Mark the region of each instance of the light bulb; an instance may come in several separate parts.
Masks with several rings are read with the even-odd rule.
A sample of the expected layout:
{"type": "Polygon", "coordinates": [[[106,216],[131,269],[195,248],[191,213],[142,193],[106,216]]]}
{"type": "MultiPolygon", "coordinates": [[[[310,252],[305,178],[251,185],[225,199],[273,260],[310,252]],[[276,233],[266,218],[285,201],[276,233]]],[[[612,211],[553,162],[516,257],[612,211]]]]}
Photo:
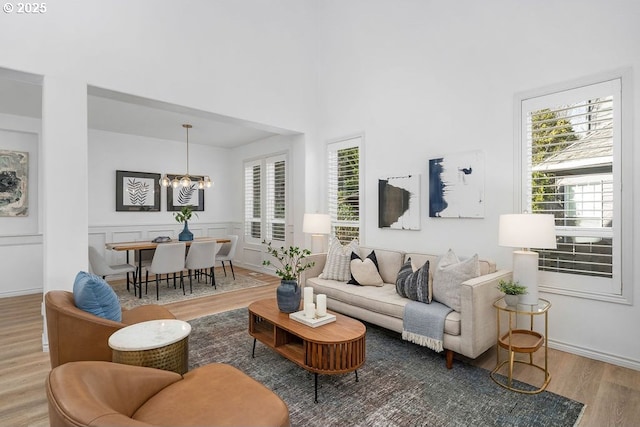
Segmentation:
{"type": "Polygon", "coordinates": [[[189,176],[186,175],[182,177],[180,181],[180,185],[181,185],[184,187],[190,187],[191,185],[191,181],[189,177],[189,176]]]}
{"type": "Polygon", "coordinates": [[[176,176],[171,182],[171,184],[174,189],[178,187],[180,184],[180,182],[176,176]]]}
{"type": "Polygon", "coordinates": [[[168,177],[166,175],[162,177],[161,184],[164,187],[168,187],[170,185],[170,181],[168,177]]]}

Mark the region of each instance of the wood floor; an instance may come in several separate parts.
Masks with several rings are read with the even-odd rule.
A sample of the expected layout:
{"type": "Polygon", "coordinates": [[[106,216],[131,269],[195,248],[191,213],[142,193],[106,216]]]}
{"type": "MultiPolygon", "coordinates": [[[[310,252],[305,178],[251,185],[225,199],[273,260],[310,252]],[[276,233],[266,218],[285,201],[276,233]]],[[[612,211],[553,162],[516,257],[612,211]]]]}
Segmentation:
{"type": "MultiPolygon", "coordinates": [[[[45,377],[50,369],[48,354],[42,352],[42,334],[43,328],[41,312],[42,293],[18,297],[0,298],[0,420],[0,426],[48,426],[47,403],[44,388],[45,377]]],[[[547,390],[585,403],[587,408],[579,426],[640,426],[640,372],[550,349],[548,358],[552,379],[547,390]]],[[[188,320],[209,314],[245,307],[252,301],[273,296],[279,279],[264,275],[258,279],[267,280],[271,283],[264,287],[247,289],[195,300],[174,303],[166,305],[179,319],[188,320]]],[[[489,351],[470,363],[491,370],[496,364],[495,349],[489,351]]],[[[529,373],[522,370],[517,377],[527,382],[531,379],[529,373]]],[[[236,268],[236,274],[248,274],[247,270],[236,268]]]]}

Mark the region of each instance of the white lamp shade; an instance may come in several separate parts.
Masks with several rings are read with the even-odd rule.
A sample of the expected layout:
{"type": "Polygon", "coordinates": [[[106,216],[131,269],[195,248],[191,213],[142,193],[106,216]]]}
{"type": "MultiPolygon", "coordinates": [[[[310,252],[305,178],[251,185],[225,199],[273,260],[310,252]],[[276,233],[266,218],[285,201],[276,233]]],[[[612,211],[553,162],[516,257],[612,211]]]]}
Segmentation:
{"type": "Polygon", "coordinates": [[[521,248],[556,249],[556,238],[554,216],[550,214],[505,214],[500,216],[499,223],[499,238],[498,244],[501,246],[521,248]]]}
{"type": "Polygon", "coordinates": [[[303,232],[311,234],[329,234],[331,230],[331,225],[330,218],[328,214],[313,214],[305,213],[303,220],[303,232]]]}

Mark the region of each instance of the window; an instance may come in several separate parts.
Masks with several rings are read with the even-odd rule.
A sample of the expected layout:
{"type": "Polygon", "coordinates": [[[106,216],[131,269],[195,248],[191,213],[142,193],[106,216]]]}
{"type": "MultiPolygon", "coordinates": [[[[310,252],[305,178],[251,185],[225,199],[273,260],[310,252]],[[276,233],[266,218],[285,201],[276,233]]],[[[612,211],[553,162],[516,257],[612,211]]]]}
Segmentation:
{"type": "Polygon", "coordinates": [[[536,213],[554,214],[558,247],[552,250],[538,250],[541,286],[550,291],[564,291],[575,294],[619,298],[623,296],[624,271],[630,271],[631,265],[626,265],[622,254],[631,243],[628,228],[631,223],[623,216],[622,178],[628,173],[626,163],[622,161],[624,154],[630,157],[622,143],[622,128],[621,77],[610,80],[519,98],[521,135],[518,148],[521,156],[520,179],[521,210],[536,213]]]}
{"type": "Polygon", "coordinates": [[[247,240],[257,242],[277,240],[284,241],[286,237],[285,233],[286,217],[286,155],[281,155],[245,162],[245,235],[247,240]]]}
{"type": "Polygon", "coordinates": [[[332,235],[336,236],[341,242],[345,243],[354,239],[359,239],[360,229],[360,218],[361,194],[360,190],[361,174],[360,166],[361,136],[328,144],[328,205],[332,226],[332,235]]]}

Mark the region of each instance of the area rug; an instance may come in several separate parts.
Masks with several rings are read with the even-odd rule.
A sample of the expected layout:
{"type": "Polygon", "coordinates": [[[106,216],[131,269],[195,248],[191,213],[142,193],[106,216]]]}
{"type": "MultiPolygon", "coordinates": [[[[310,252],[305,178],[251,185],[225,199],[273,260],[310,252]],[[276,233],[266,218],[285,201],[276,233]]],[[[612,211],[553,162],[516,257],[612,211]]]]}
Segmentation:
{"type": "Polygon", "coordinates": [[[314,403],[314,376],[295,364],[258,342],[255,357],[251,357],[253,340],[248,333],[248,312],[246,308],[191,320],[192,330],[190,337],[190,369],[212,362],[228,363],[242,370],[277,393],[288,405],[293,426],[567,426],[577,425],[586,405],[546,391],[535,395],[525,395],[509,391],[497,385],[490,379],[488,371],[456,360],[452,370],[446,369],[444,356],[401,339],[399,334],[366,323],[366,362],[358,371],[358,383],[354,374],[319,376],[318,404],[314,403]]]}
{"type": "Polygon", "coordinates": [[[185,274],[184,282],[186,286],[186,295],[183,295],[183,291],[179,286],[179,277],[176,281],[176,289],[174,289],[172,278],[168,283],[164,280],[160,282],[159,289],[160,299],[156,300],[155,278],[149,281],[148,289],[148,293],[145,293],[145,286],[143,282],[143,289],[142,298],[135,297],[132,285],[128,292],[125,280],[120,283],[111,284],[118,297],[123,308],[130,309],[139,305],[154,304],[167,304],[179,301],[213,295],[243,289],[268,285],[265,282],[247,275],[242,275],[236,274],[235,281],[230,272],[226,277],[221,269],[216,268],[216,289],[209,283],[205,284],[203,278],[200,283],[194,278],[192,279],[193,293],[190,292],[189,279],[185,274]]]}

